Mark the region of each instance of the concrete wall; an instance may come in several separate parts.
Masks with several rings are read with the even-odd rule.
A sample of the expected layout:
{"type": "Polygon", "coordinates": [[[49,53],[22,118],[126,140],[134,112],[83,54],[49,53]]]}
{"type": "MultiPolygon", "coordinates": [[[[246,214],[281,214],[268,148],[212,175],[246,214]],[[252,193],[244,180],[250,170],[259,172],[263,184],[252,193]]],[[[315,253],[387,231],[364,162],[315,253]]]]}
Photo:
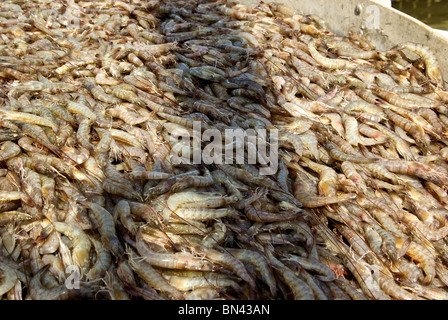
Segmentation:
{"type": "Polygon", "coordinates": [[[376,2],[384,6],[391,7],[391,2],[393,1],[389,0],[373,0],[371,1],[376,2]]]}

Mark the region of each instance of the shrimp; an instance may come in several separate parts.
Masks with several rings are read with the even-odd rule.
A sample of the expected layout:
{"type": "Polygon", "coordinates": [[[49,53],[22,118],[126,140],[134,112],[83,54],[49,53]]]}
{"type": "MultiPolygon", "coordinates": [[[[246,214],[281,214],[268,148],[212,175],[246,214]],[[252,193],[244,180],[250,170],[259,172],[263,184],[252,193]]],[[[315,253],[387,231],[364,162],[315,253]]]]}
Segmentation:
{"type": "Polygon", "coordinates": [[[213,262],[225,266],[231,270],[242,279],[248,283],[252,289],[256,287],[255,282],[253,278],[248,272],[246,268],[242,262],[233,256],[229,253],[217,251],[217,250],[200,246],[202,247],[195,247],[195,250],[197,250],[201,253],[208,259],[213,262]]]}
{"type": "Polygon", "coordinates": [[[435,230],[430,228],[416,217],[412,214],[403,211],[401,215],[402,221],[412,229],[423,235],[426,238],[431,241],[436,241],[440,240],[444,238],[448,235],[448,225],[435,230]]]}
{"type": "Polygon", "coordinates": [[[330,156],[334,159],[340,161],[350,161],[356,163],[370,163],[375,161],[379,159],[372,158],[368,158],[354,155],[346,154],[339,150],[335,145],[328,141],[325,145],[330,152],[330,156]]]}
{"type": "Polygon", "coordinates": [[[65,270],[65,268],[60,258],[54,255],[48,254],[42,256],[42,261],[44,265],[50,264],[50,272],[54,275],[58,282],[59,283],[60,283],[66,279],[65,270]]]}
{"type": "Polygon", "coordinates": [[[179,216],[182,219],[198,221],[204,221],[217,219],[225,217],[239,217],[239,212],[234,209],[230,208],[221,208],[217,209],[205,208],[178,208],[174,210],[175,216],[179,216]]]}
{"type": "Polygon", "coordinates": [[[90,281],[94,281],[104,277],[112,262],[112,260],[109,252],[103,248],[102,243],[90,236],[90,240],[94,247],[96,252],[96,260],[94,265],[90,269],[86,275],[86,278],[90,281]]]}
{"type": "Polygon", "coordinates": [[[416,295],[425,298],[423,299],[436,300],[446,300],[448,299],[448,295],[444,290],[437,288],[433,288],[425,286],[415,283],[406,282],[403,286],[403,288],[408,290],[412,292],[416,295]]]}
{"type": "Polygon", "coordinates": [[[346,139],[351,145],[356,146],[359,144],[366,146],[374,145],[382,143],[385,143],[382,141],[378,141],[375,139],[366,138],[361,136],[359,132],[359,128],[358,121],[353,117],[345,114],[341,115],[345,130],[345,137],[346,139]]]}
{"type": "Polygon", "coordinates": [[[425,62],[426,72],[431,81],[441,88],[444,88],[444,83],[439,65],[436,59],[434,54],[430,48],[424,45],[411,42],[406,42],[399,45],[395,48],[400,50],[407,49],[414,52],[422,57],[425,62]]]}
{"type": "Polygon", "coordinates": [[[56,252],[58,250],[59,246],[59,238],[57,233],[53,231],[48,237],[39,247],[39,253],[42,255],[52,254],[56,252]]]}
{"type": "Polygon", "coordinates": [[[93,111],[87,106],[83,104],[67,100],[67,110],[71,113],[78,114],[86,117],[92,121],[93,122],[95,121],[97,117],[93,111]]]}
{"type": "Polygon", "coordinates": [[[378,226],[373,224],[371,228],[377,232],[381,238],[382,242],[382,249],[386,252],[387,256],[391,259],[392,262],[396,261],[397,257],[396,240],[394,235],[378,226]]]}
{"type": "Polygon", "coordinates": [[[130,233],[130,234],[135,235],[137,234],[137,227],[132,217],[131,213],[131,209],[128,201],[124,200],[120,200],[116,205],[114,209],[113,216],[115,221],[118,218],[123,225],[130,233]]]}
{"type": "Polygon", "coordinates": [[[170,253],[158,253],[151,250],[149,248],[145,243],[141,235],[137,235],[136,248],[138,252],[142,258],[148,265],[155,266],[163,268],[176,269],[196,270],[207,271],[214,271],[218,268],[208,261],[196,256],[186,252],[170,253]]]}
{"type": "Polygon", "coordinates": [[[356,194],[341,194],[333,196],[310,196],[309,192],[303,187],[303,183],[300,178],[296,178],[293,186],[293,190],[295,198],[301,202],[303,207],[308,208],[314,208],[331,204],[343,202],[351,200],[356,198],[356,194]]]}
{"type": "Polygon", "coordinates": [[[185,299],[186,300],[210,300],[215,299],[219,297],[219,293],[216,289],[216,288],[212,287],[204,286],[206,287],[194,289],[190,292],[186,294],[185,299]]]}
{"type": "Polygon", "coordinates": [[[173,185],[172,190],[174,192],[178,192],[182,190],[184,190],[191,187],[207,187],[213,184],[213,179],[208,169],[206,169],[205,174],[204,176],[195,176],[191,175],[183,177],[177,180],[175,184],[173,185]]]}
{"type": "Polygon", "coordinates": [[[447,173],[440,170],[440,168],[434,166],[430,166],[419,162],[414,161],[392,160],[382,160],[380,163],[388,170],[394,173],[405,174],[418,177],[425,180],[429,181],[441,187],[445,186],[448,182],[448,177],[447,173]]]}
{"type": "MultiPolygon", "coordinates": [[[[405,290],[406,288],[399,285],[395,282],[392,275],[386,270],[384,271],[385,268],[381,268],[383,270],[378,272],[378,282],[380,287],[385,293],[389,295],[393,298],[401,300],[422,300],[415,295],[405,290]]],[[[375,266],[375,268],[380,268],[380,267],[375,266]]]]}
{"type": "Polygon", "coordinates": [[[363,225],[364,231],[364,235],[367,242],[372,251],[378,255],[381,255],[382,238],[381,237],[375,229],[371,226],[367,224],[363,225]]]}
{"type": "Polygon", "coordinates": [[[370,269],[366,263],[361,261],[358,261],[348,256],[341,256],[342,260],[344,264],[350,271],[356,279],[362,290],[365,295],[371,299],[382,300],[392,300],[386,293],[381,290],[380,285],[377,280],[373,277],[370,269]]]}
{"type": "Polygon", "coordinates": [[[18,278],[16,272],[11,268],[5,264],[4,264],[0,262],[0,267],[2,278],[2,280],[0,284],[0,296],[2,296],[13,288],[18,278]]]}
{"type": "Polygon", "coordinates": [[[312,259],[308,258],[300,257],[296,255],[288,254],[284,254],[285,259],[298,263],[302,268],[318,273],[315,277],[321,281],[326,282],[332,282],[336,277],[334,272],[326,265],[312,259]]]}
{"type": "Polygon", "coordinates": [[[55,133],[58,133],[59,131],[57,124],[51,121],[46,118],[42,117],[32,114],[24,112],[19,112],[8,110],[0,109],[0,115],[1,115],[3,119],[8,120],[19,121],[27,123],[32,124],[43,126],[46,126],[52,128],[55,133]]]}
{"type": "Polygon", "coordinates": [[[277,286],[273,271],[269,265],[267,259],[263,255],[258,252],[253,250],[239,249],[227,249],[227,251],[241,261],[249,263],[255,266],[256,269],[265,283],[269,286],[271,294],[275,296],[277,292],[277,286]]]}
{"type": "Polygon", "coordinates": [[[252,206],[250,205],[245,208],[245,213],[247,218],[252,221],[259,222],[265,222],[286,221],[295,220],[303,214],[302,210],[292,213],[273,213],[262,211],[257,210],[252,206]]]}
{"type": "Polygon", "coordinates": [[[86,149],[90,151],[92,151],[95,149],[94,145],[90,143],[90,134],[91,126],[93,125],[94,121],[91,120],[93,119],[85,118],[79,123],[79,125],[78,130],[76,134],[77,140],[80,145],[86,149]]]}
{"type": "MultiPolygon", "coordinates": [[[[118,80],[107,76],[107,74],[105,70],[101,70],[96,74],[95,79],[95,83],[99,85],[109,85],[113,86],[118,85],[122,82],[118,80]]],[[[88,88],[89,88],[89,80],[87,80],[87,84],[83,84],[88,88]]]]}
{"type": "Polygon", "coordinates": [[[360,256],[364,257],[369,264],[373,264],[378,263],[378,260],[374,253],[370,249],[367,244],[364,240],[362,236],[354,230],[344,225],[337,226],[338,230],[350,244],[351,248],[360,256]]]}
{"type": "Polygon", "coordinates": [[[284,282],[291,290],[294,296],[294,300],[314,300],[314,296],[313,292],[309,286],[303,281],[297,277],[294,273],[276,258],[270,250],[267,250],[266,254],[267,258],[271,264],[274,269],[276,273],[278,273],[284,282]]]}
{"type": "Polygon", "coordinates": [[[117,104],[121,102],[121,99],[118,98],[107,94],[105,92],[101,87],[95,84],[93,79],[91,78],[86,78],[83,83],[84,87],[89,90],[94,98],[100,101],[111,104],[117,104]]]}
{"type": "Polygon", "coordinates": [[[32,138],[42,145],[56,154],[61,154],[61,150],[52,143],[45,132],[40,126],[32,124],[30,124],[22,122],[16,122],[17,125],[24,134],[32,138]]]}
{"type": "Polygon", "coordinates": [[[370,125],[374,127],[381,132],[389,137],[393,145],[401,156],[406,160],[410,161],[414,161],[416,159],[415,158],[410,150],[410,144],[395,134],[390,130],[384,126],[378,123],[371,123],[370,125]]]}
{"type": "Polygon", "coordinates": [[[69,224],[61,222],[52,222],[53,225],[56,231],[62,233],[66,235],[71,239],[73,246],[72,252],[73,262],[78,266],[83,269],[87,268],[89,261],[90,257],[90,253],[91,243],[87,235],[79,228],[69,224]]]}
{"type": "Polygon", "coordinates": [[[173,211],[180,207],[186,207],[186,205],[191,205],[188,207],[200,207],[215,208],[220,207],[226,204],[226,199],[223,198],[221,194],[213,192],[202,192],[184,191],[171,195],[167,200],[167,207],[173,211]]]}
{"type": "Polygon", "coordinates": [[[141,149],[145,149],[141,141],[137,139],[135,135],[119,129],[113,129],[113,128],[109,130],[109,131],[112,137],[116,140],[141,149]]]}
{"type": "Polygon", "coordinates": [[[304,157],[302,159],[307,166],[312,170],[319,174],[320,178],[318,185],[319,190],[321,194],[327,197],[332,197],[336,196],[336,187],[338,179],[336,173],[333,169],[329,167],[324,165],[318,164],[304,157]]]}
{"type": "Polygon", "coordinates": [[[0,149],[0,161],[4,161],[9,159],[15,157],[21,153],[20,147],[15,143],[10,141],[6,141],[1,144],[0,149]]]}
{"type": "MultiPolygon", "coordinates": [[[[424,285],[428,285],[432,282],[436,275],[436,263],[430,251],[421,245],[416,243],[417,242],[412,241],[407,249],[406,254],[414,260],[418,261],[420,266],[426,274],[425,278],[423,282],[424,285]]],[[[401,248],[404,243],[403,238],[397,238],[397,248],[401,248]]]]}
{"type": "Polygon", "coordinates": [[[358,173],[356,168],[352,162],[348,161],[343,161],[340,166],[342,171],[346,177],[355,183],[358,189],[365,193],[367,192],[367,186],[365,181],[359,173],[358,173]]]}
{"type": "Polygon", "coordinates": [[[166,292],[172,295],[173,299],[182,299],[183,295],[182,293],[172,286],[153,268],[130,249],[126,251],[129,258],[129,265],[136,273],[142,279],[149,285],[154,288],[163,292],[166,292]]]}
{"type": "Polygon", "coordinates": [[[428,145],[429,143],[426,138],[423,128],[419,126],[415,123],[399,115],[387,109],[383,110],[390,120],[403,129],[408,132],[414,137],[415,137],[416,141],[422,141],[421,143],[424,145],[428,145]]]}
{"type": "Polygon", "coordinates": [[[115,224],[112,216],[110,212],[105,209],[101,206],[93,202],[84,201],[80,202],[80,203],[90,209],[90,216],[95,220],[98,225],[98,230],[101,236],[101,241],[105,247],[113,253],[117,257],[121,257],[123,253],[123,249],[121,244],[116,235],[115,224]]]}
{"type": "Polygon", "coordinates": [[[326,68],[331,69],[341,69],[352,70],[358,67],[358,64],[342,59],[332,59],[325,57],[319,53],[317,49],[316,48],[316,44],[314,39],[308,43],[308,49],[313,59],[326,68]]]}
{"type": "Polygon", "coordinates": [[[17,211],[3,211],[5,212],[0,212],[0,226],[5,226],[12,223],[18,223],[28,221],[32,219],[32,216],[26,213],[17,211]]]}
{"type": "Polygon", "coordinates": [[[41,282],[46,272],[50,267],[50,263],[38,271],[31,280],[29,284],[29,291],[31,299],[36,300],[65,300],[76,297],[83,298],[93,298],[94,292],[91,291],[84,288],[80,290],[72,291],[64,284],[49,289],[43,286],[42,282],[41,282]]]}

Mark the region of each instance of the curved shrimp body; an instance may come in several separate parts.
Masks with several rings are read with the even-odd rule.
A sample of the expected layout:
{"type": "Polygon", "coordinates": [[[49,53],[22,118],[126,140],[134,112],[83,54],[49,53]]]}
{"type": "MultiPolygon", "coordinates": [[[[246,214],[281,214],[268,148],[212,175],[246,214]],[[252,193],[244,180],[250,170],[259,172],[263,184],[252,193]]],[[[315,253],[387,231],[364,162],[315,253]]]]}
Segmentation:
{"type": "Polygon", "coordinates": [[[67,110],[71,113],[82,115],[90,119],[94,122],[95,121],[97,117],[93,111],[90,108],[83,104],[67,100],[67,110]]]}
{"type": "Polygon", "coordinates": [[[350,244],[353,249],[359,256],[363,256],[369,263],[373,264],[379,262],[375,255],[364,240],[362,236],[352,229],[343,225],[337,227],[339,231],[350,244]]]}
{"type": "Polygon", "coordinates": [[[131,208],[128,201],[124,200],[120,200],[115,206],[113,214],[114,220],[119,219],[123,226],[128,230],[130,234],[135,235],[137,234],[137,226],[135,223],[131,214],[131,208]]]}
{"type": "Polygon", "coordinates": [[[284,282],[291,290],[293,294],[295,300],[314,300],[314,296],[313,292],[309,286],[304,281],[300,279],[288,268],[281,262],[268,250],[266,254],[269,261],[274,268],[276,273],[278,273],[284,282]]]}
{"type": "Polygon", "coordinates": [[[340,150],[333,144],[328,142],[327,144],[326,142],[327,149],[331,152],[329,152],[331,157],[336,160],[341,161],[350,161],[356,163],[370,163],[375,161],[378,159],[372,158],[368,158],[354,155],[346,154],[340,150]]]}
{"type": "Polygon", "coordinates": [[[193,207],[200,208],[198,207],[209,208],[215,208],[220,207],[226,204],[227,199],[220,194],[212,192],[198,192],[184,191],[171,195],[167,200],[167,205],[170,210],[174,211],[180,207],[193,207]]]}
{"type": "Polygon", "coordinates": [[[27,123],[32,124],[49,127],[51,127],[56,134],[59,130],[58,126],[53,122],[49,120],[46,118],[35,115],[30,113],[13,111],[9,110],[0,109],[0,114],[2,117],[2,119],[14,121],[19,121],[27,123]]]}
{"type": "Polygon", "coordinates": [[[28,214],[22,212],[16,211],[12,210],[14,211],[8,211],[0,212],[0,226],[5,226],[14,222],[16,223],[20,223],[22,221],[27,221],[32,219],[32,216],[28,214]]]}
{"type": "Polygon", "coordinates": [[[84,85],[91,93],[94,98],[100,101],[111,104],[117,104],[121,102],[121,99],[118,98],[107,94],[100,86],[96,85],[93,79],[88,79],[88,78],[84,80],[84,85]]]}
{"type": "Polygon", "coordinates": [[[321,54],[320,54],[316,48],[316,44],[314,39],[308,43],[308,49],[313,59],[326,68],[331,69],[341,69],[352,70],[358,67],[358,64],[342,59],[332,59],[325,57],[321,54]]]}
{"type": "Polygon", "coordinates": [[[382,247],[384,251],[385,251],[387,255],[392,261],[392,262],[396,261],[397,257],[396,240],[395,236],[389,232],[380,227],[376,225],[372,225],[371,228],[372,228],[378,233],[381,238],[382,242],[382,247]]]}
{"type": "Polygon", "coordinates": [[[422,57],[425,62],[426,71],[429,78],[439,87],[444,88],[444,83],[439,65],[436,58],[434,54],[430,48],[421,44],[414,43],[410,42],[406,42],[398,46],[399,49],[407,49],[416,53],[422,57]]]}
{"type": "Polygon", "coordinates": [[[204,176],[194,176],[192,175],[183,177],[177,180],[175,184],[173,185],[172,190],[173,192],[177,192],[192,187],[207,187],[213,184],[213,179],[209,171],[207,169],[206,172],[204,176]]]}
{"type": "Polygon", "coordinates": [[[253,184],[274,189],[281,189],[275,182],[270,179],[266,177],[259,176],[255,176],[246,171],[242,169],[237,168],[233,166],[224,164],[218,165],[219,169],[223,171],[232,177],[245,183],[253,185],[253,184]]]}
{"type": "Polygon", "coordinates": [[[358,121],[353,117],[345,114],[341,114],[343,115],[341,116],[345,130],[345,137],[348,142],[352,145],[357,146],[360,144],[366,146],[375,145],[381,143],[382,143],[382,141],[378,141],[374,139],[367,138],[360,135],[359,130],[359,126],[358,121]]]}
{"type": "Polygon", "coordinates": [[[52,151],[53,153],[57,154],[61,154],[61,153],[60,149],[53,144],[48,137],[48,136],[44,130],[40,126],[23,122],[16,122],[17,125],[24,134],[32,138],[45,147],[52,151]]]}
{"type": "Polygon", "coordinates": [[[436,241],[440,240],[444,238],[448,235],[448,225],[435,230],[430,228],[425,224],[417,217],[412,214],[403,211],[402,215],[402,219],[404,223],[414,230],[417,231],[430,241],[436,241]]]}
{"type": "Polygon", "coordinates": [[[384,300],[391,300],[391,298],[382,291],[378,282],[372,275],[371,269],[367,265],[365,262],[360,261],[360,262],[347,256],[343,256],[342,259],[343,263],[350,271],[357,280],[364,294],[371,299],[384,300]]]}
{"type": "Polygon", "coordinates": [[[442,172],[439,168],[427,165],[419,162],[413,161],[404,161],[396,160],[398,161],[390,160],[383,160],[380,162],[388,171],[395,173],[411,175],[416,176],[422,179],[432,182],[437,185],[443,187],[448,183],[448,175],[444,172],[442,172]]]}
{"type": "MultiPolygon", "coordinates": [[[[406,254],[414,260],[418,261],[420,266],[426,274],[423,284],[427,285],[431,284],[437,273],[436,270],[436,262],[432,255],[430,251],[421,245],[416,243],[417,242],[412,241],[406,250],[406,254]]],[[[399,249],[404,243],[404,238],[397,238],[397,245],[399,249]]]]}
{"type": "Polygon", "coordinates": [[[93,202],[82,202],[82,204],[89,208],[90,213],[98,225],[98,230],[101,236],[101,241],[105,247],[113,253],[116,257],[120,257],[123,253],[123,249],[116,235],[115,224],[112,214],[101,206],[93,202]]]}
{"type": "Polygon", "coordinates": [[[2,281],[0,284],[0,296],[1,296],[9,291],[13,288],[16,283],[18,279],[16,272],[10,267],[0,262],[0,270],[2,277],[2,281]]]}
{"type": "Polygon", "coordinates": [[[336,171],[329,167],[324,165],[318,164],[304,157],[302,159],[309,168],[314,171],[318,173],[320,178],[318,185],[319,191],[320,189],[321,194],[327,197],[332,197],[336,196],[337,192],[336,191],[336,187],[338,179],[336,171]]]}
{"type": "Polygon", "coordinates": [[[249,273],[243,263],[229,253],[223,252],[218,251],[214,249],[209,248],[203,247],[197,247],[198,250],[205,255],[206,258],[215,263],[219,264],[228,268],[234,272],[238,276],[249,284],[252,288],[256,288],[255,281],[249,273]]]}
{"type": "Polygon", "coordinates": [[[254,266],[261,277],[264,281],[269,286],[271,294],[275,296],[277,292],[277,285],[272,268],[270,267],[266,258],[261,254],[256,251],[243,249],[232,249],[228,248],[227,251],[241,261],[246,262],[254,266]]]}
{"type": "Polygon", "coordinates": [[[77,265],[82,268],[86,268],[88,265],[90,257],[91,242],[85,232],[78,228],[69,224],[61,222],[52,222],[53,225],[56,231],[64,234],[68,236],[71,240],[73,244],[72,252],[73,262],[77,265]]]}
{"type": "Polygon", "coordinates": [[[359,189],[364,193],[366,192],[367,188],[367,186],[364,180],[360,174],[358,173],[356,168],[352,162],[348,161],[343,161],[340,166],[342,171],[346,177],[355,183],[358,188],[359,189]]]}
{"type": "Polygon", "coordinates": [[[356,194],[353,193],[343,194],[327,197],[328,196],[321,197],[323,196],[315,196],[311,195],[303,186],[302,188],[303,184],[298,177],[293,185],[294,197],[301,202],[302,206],[306,208],[314,208],[342,202],[348,201],[356,198],[356,194]]]}
{"type": "Polygon", "coordinates": [[[21,149],[20,148],[16,143],[10,141],[6,141],[1,144],[0,149],[0,161],[4,161],[9,159],[15,157],[21,153],[21,149]]]}
{"type": "Polygon", "coordinates": [[[231,279],[220,277],[219,278],[219,274],[215,274],[205,275],[193,277],[187,277],[171,275],[166,275],[165,273],[164,277],[172,286],[181,291],[186,291],[197,290],[203,288],[208,288],[212,287],[223,288],[230,287],[234,288],[238,291],[241,291],[241,289],[238,284],[238,283],[231,279]]]}
{"type": "Polygon", "coordinates": [[[89,238],[94,247],[96,252],[96,260],[94,265],[90,269],[86,275],[87,279],[91,281],[97,280],[103,278],[110,266],[112,262],[111,256],[109,252],[103,248],[101,242],[95,239],[89,238]]]}
{"type": "Polygon", "coordinates": [[[362,226],[364,227],[364,235],[367,242],[369,246],[373,252],[379,255],[381,254],[382,239],[380,235],[372,228],[372,226],[366,224],[366,225],[362,226]]]}
{"type": "Polygon", "coordinates": [[[90,142],[89,140],[90,132],[91,127],[93,123],[92,119],[86,118],[84,118],[79,124],[79,126],[76,134],[78,143],[85,148],[90,151],[92,151],[96,148],[90,142]]]}
{"type": "Polygon", "coordinates": [[[134,171],[126,174],[126,178],[133,180],[164,180],[173,177],[173,174],[169,173],[152,171],[134,171]]]}
{"type": "Polygon", "coordinates": [[[422,141],[428,143],[424,140],[426,140],[425,134],[423,128],[419,126],[415,123],[387,109],[383,110],[388,117],[388,118],[398,126],[402,128],[404,130],[408,132],[414,137],[415,137],[416,141],[422,141]]]}
{"type": "Polygon", "coordinates": [[[332,269],[318,261],[311,259],[289,254],[285,255],[286,259],[291,261],[296,262],[303,268],[307,270],[313,271],[317,273],[316,278],[324,282],[331,282],[337,277],[332,269]]]}
{"type": "Polygon", "coordinates": [[[143,240],[139,239],[136,243],[136,247],[139,253],[146,263],[153,266],[170,269],[194,270],[207,271],[213,271],[218,268],[208,261],[192,255],[192,254],[184,252],[174,253],[157,253],[150,250],[144,242],[143,240]]]}
{"type": "Polygon", "coordinates": [[[384,113],[382,108],[363,100],[354,100],[356,101],[351,101],[349,104],[344,107],[344,112],[350,114],[354,112],[364,112],[378,116],[382,119],[386,119],[386,115],[384,113]]]}
{"type": "Polygon", "coordinates": [[[129,264],[131,268],[135,271],[135,273],[149,285],[157,290],[168,293],[172,295],[173,299],[183,299],[183,294],[175,288],[168,283],[158,272],[147,263],[143,260],[137,254],[130,250],[126,253],[129,255],[129,264]]]}
{"type": "Polygon", "coordinates": [[[301,216],[303,214],[302,210],[297,211],[299,212],[289,213],[273,213],[257,210],[252,206],[250,205],[245,208],[245,213],[247,218],[252,221],[259,222],[268,222],[285,221],[289,221],[294,220],[301,216]]]}
{"type": "Polygon", "coordinates": [[[395,299],[402,300],[423,300],[420,298],[416,295],[406,290],[401,286],[400,286],[396,283],[391,275],[390,276],[380,271],[379,273],[379,277],[378,282],[380,287],[384,292],[390,296],[395,299]]]}
{"type": "Polygon", "coordinates": [[[71,290],[64,284],[54,287],[50,289],[46,288],[42,283],[45,274],[50,266],[50,263],[36,273],[30,282],[29,287],[29,291],[31,299],[36,300],[67,300],[71,298],[81,298],[92,299],[96,293],[93,291],[88,289],[84,286],[78,290],[71,290]]]}
{"type": "Polygon", "coordinates": [[[204,221],[223,218],[224,217],[238,217],[239,215],[237,210],[230,208],[221,208],[217,209],[209,208],[181,208],[174,209],[175,216],[178,216],[183,219],[198,221],[204,221]]]}

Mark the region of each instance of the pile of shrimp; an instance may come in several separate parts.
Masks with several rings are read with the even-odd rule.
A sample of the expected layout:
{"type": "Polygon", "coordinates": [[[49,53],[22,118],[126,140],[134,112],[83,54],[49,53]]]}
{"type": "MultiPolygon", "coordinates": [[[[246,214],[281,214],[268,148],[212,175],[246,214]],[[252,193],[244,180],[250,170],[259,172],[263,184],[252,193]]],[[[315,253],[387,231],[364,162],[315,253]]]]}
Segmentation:
{"type": "MultiPolygon", "coordinates": [[[[139,1],[38,1],[10,0],[0,2],[0,299],[159,299],[359,300],[448,299],[447,203],[448,167],[448,96],[438,63],[430,49],[409,41],[382,52],[360,34],[337,35],[329,31],[320,17],[301,15],[283,5],[272,3],[251,7],[224,1],[139,1]],[[251,129],[272,152],[275,147],[264,133],[278,133],[278,170],[273,174],[260,174],[267,164],[259,154],[256,164],[174,162],[178,140],[174,131],[190,137],[196,121],[205,129],[251,129]]],[[[255,144],[243,142],[244,160],[255,144]]]]}

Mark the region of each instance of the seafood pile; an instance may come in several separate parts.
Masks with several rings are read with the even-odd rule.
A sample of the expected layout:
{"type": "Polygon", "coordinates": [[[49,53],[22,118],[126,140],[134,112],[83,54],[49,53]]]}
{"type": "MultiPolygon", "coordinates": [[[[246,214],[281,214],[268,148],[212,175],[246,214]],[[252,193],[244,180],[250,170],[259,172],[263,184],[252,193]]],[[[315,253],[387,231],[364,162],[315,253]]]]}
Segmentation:
{"type": "MultiPolygon", "coordinates": [[[[382,52],[360,34],[337,35],[330,32],[319,17],[300,15],[284,5],[262,2],[254,8],[226,1],[35,1],[9,0],[0,2],[0,181],[0,296],[4,299],[336,299],[340,300],[385,299],[448,299],[447,203],[448,167],[448,97],[437,61],[429,48],[409,41],[382,52]],[[273,174],[260,174],[267,163],[259,151],[255,162],[174,162],[177,155],[207,148],[203,141],[194,149],[193,129],[198,121],[204,130],[253,130],[256,140],[277,154],[278,168],[273,174]],[[187,138],[187,149],[177,150],[180,138],[187,138]],[[268,139],[268,133],[277,133],[277,141],[268,139]]],[[[259,145],[244,139],[242,147],[232,142],[225,146],[243,150],[243,160],[259,145]]]]}

